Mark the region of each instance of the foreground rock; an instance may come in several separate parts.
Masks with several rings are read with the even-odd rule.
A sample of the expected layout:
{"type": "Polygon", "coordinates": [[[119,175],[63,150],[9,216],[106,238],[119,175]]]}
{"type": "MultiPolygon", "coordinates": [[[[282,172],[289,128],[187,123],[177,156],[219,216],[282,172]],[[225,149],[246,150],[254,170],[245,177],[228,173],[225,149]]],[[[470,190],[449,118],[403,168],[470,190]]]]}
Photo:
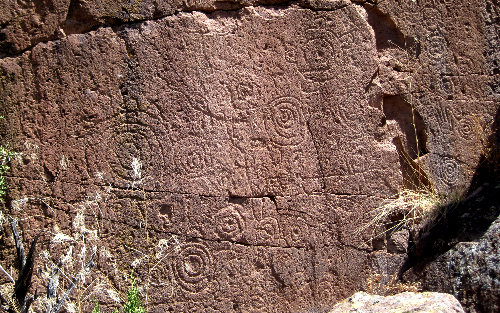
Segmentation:
{"type": "Polygon", "coordinates": [[[500,312],[500,218],[497,218],[485,234],[477,241],[459,243],[453,248],[422,268],[416,267],[408,276],[415,278],[423,282],[423,287],[427,290],[431,290],[453,294],[467,308],[468,312],[500,312]]]}
{"type": "Polygon", "coordinates": [[[398,313],[409,312],[416,313],[420,312],[425,313],[434,312],[445,313],[464,312],[459,302],[453,296],[448,294],[427,292],[421,293],[406,292],[391,296],[386,297],[375,295],[371,295],[364,292],[358,292],[351,297],[336,305],[329,313],[348,313],[352,312],[363,313],[370,313],[385,312],[398,313]]]}

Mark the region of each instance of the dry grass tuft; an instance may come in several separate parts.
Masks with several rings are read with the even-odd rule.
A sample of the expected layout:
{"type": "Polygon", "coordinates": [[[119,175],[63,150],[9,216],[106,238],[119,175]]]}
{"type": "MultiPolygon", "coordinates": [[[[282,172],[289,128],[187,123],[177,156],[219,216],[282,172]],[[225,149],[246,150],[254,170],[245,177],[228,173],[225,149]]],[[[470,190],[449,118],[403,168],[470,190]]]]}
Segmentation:
{"type": "Polygon", "coordinates": [[[384,279],[386,276],[376,273],[372,273],[368,278],[366,282],[366,292],[372,294],[383,296],[389,296],[398,294],[404,292],[418,292],[422,291],[421,283],[417,282],[409,282],[407,283],[399,281],[396,274],[389,277],[389,279],[384,279]]]}
{"type": "Polygon", "coordinates": [[[375,239],[389,232],[395,232],[404,228],[413,229],[419,225],[432,220],[438,215],[442,208],[445,199],[429,189],[424,189],[417,191],[406,189],[397,194],[394,198],[385,200],[382,204],[373,210],[374,217],[367,223],[357,230],[358,234],[372,228],[375,233],[369,240],[375,239]]]}

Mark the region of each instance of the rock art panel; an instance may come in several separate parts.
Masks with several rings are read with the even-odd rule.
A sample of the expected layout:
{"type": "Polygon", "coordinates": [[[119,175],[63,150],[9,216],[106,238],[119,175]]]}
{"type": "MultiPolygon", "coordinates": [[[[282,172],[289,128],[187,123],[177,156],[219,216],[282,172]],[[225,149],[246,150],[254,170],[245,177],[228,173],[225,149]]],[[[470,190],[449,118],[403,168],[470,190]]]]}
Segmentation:
{"type": "MultiPolygon", "coordinates": [[[[37,43],[64,38],[66,35],[86,32],[101,26],[110,26],[118,24],[155,19],[175,14],[181,11],[198,11],[212,12],[218,10],[235,10],[249,6],[263,4],[277,4],[285,1],[252,0],[248,1],[234,0],[224,2],[209,0],[173,0],[157,2],[152,0],[140,1],[117,1],[47,0],[35,2],[21,2],[2,0],[0,6],[5,9],[0,13],[0,56],[17,54],[36,45],[37,43]]],[[[331,4],[337,3],[341,6],[343,1],[335,1],[331,4]]]]}
{"type": "MultiPolygon", "coordinates": [[[[281,6],[260,6],[261,1],[237,2],[188,1],[163,3],[73,1],[43,8],[13,9],[7,18],[0,14],[0,41],[0,126],[2,141],[18,152],[8,178],[11,187],[4,211],[27,221],[26,238],[32,238],[39,227],[52,230],[42,240],[53,261],[68,248],[51,248],[56,234],[67,232],[70,237],[89,235],[89,244],[99,246],[98,264],[99,300],[109,312],[116,306],[109,290],[126,290],[128,276],[123,274],[133,268],[148,297],[148,311],[299,312],[309,310],[327,310],[336,302],[363,288],[374,266],[374,255],[383,255],[389,269],[398,268],[405,253],[404,242],[385,244],[371,238],[376,230],[357,231],[374,217],[372,210],[406,186],[405,168],[418,165],[438,193],[447,194],[468,187],[500,103],[492,85],[498,76],[489,43],[493,35],[491,23],[483,28],[481,10],[494,14],[490,1],[464,12],[447,2],[424,1],[382,2],[376,6],[344,1],[309,1],[281,6]],[[47,19],[39,34],[30,27],[16,28],[24,19],[47,19]],[[458,33],[462,26],[468,35],[462,48],[458,33]]],[[[10,260],[4,250],[1,259],[10,260]]]]}

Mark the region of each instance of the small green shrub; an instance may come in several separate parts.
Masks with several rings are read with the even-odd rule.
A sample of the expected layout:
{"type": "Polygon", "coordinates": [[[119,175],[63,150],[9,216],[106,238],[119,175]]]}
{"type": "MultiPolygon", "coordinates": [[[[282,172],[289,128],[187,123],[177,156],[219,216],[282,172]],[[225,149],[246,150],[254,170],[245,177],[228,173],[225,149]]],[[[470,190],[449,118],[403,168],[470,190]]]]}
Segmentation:
{"type": "Polygon", "coordinates": [[[135,287],[135,278],[132,272],[130,277],[131,281],[131,284],[128,290],[127,294],[127,298],[128,300],[125,304],[123,309],[124,313],[145,313],[145,311],[142,305],[137,287],[135,287]]]}
{"type": "Polygon", "coordinates": [[[7,193],[8,185],[5,178],[5,175],[10,169],[9,163],[11,159],[15,154],[14,152],[10,150],[8,146],[5,146],[1,145],[0,148],[0,202],[4,202],[4,197],[7,193]]]}
{"type": "Polygon", "coordinates": [[[96,298],[94,298],[95,305],[91,313],[101,313],[100,306],[96,298]]]}
{"type": "MultiPolygon", "coordinates": [[[[130,286],[127,292],[127,301],[123,307],[123,313],[144,313],[146,312],[143,307],[141,301],[139,292],[135,284],[136,280],[132,272],[130,276],[130,286]]],[[[96,298],[95,300],[95,305],[91,313],[101,313],[100,306],[96,298]]],[[[118,313],[118,309],[112,312],[114,313],[118,313]]]]}

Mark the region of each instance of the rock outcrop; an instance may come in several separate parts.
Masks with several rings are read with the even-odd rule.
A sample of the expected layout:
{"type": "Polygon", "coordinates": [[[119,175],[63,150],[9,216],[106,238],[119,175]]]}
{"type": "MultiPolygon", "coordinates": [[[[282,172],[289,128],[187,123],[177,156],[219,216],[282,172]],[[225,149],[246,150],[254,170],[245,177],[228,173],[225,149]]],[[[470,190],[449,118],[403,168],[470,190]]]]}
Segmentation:
{"type": "Polygon", "coordinates": [[[424,282],[424,288],[452,294],[462,301],[468,312],[498,312],[500,309],[500,250],[500,220],[498,218],[482,238],[476,242],[463,242],[459,243],[452,249],[441,255],[435,260],[423,268],[419,268],[416,274],[420,280],[424,282]]]}
{"type": "Polygon", "coordinates": [[[500,110],[497,115],[494,127],[497,131],[490,136],[487,151],[477,170],[468,193],[460,202],[449,206],[442,216],[429,226],[422,228],[415,245],[410,251],[407,263],[411,263],[412,268],[404,276],[410,280],[419,280],[425,289],[453,294],[463,305],[467,312],[496,312],[500,310],[500,244],[500,204],[498,200],[498,191],[500,187],[500,123],[500,110]]]}
{"type": "Polygon", "coordinates": [[[404,292],[393,296],[384,297],[375,295],[371,295],[360,291],[349,298],[334,306],[330,313],[348,313],[352,312],[367,313],[388,312],[401,313],[405,312],[426,313],[432,312],[447,313],[465,313],[460,304],[453,296],[448,294],[427,292],[423,293],[404,292]]]}
{"type": "MultiPolygon", "coordinates": [[[[129,269],[133,268],[150,312],[170,311],[181,312],[296,312],[314,308],[328,310],[334,303],[366,287],[366,280],[373,271],[389,274],[397,273],[406,258],[405,239],[412,240],[404,230],[372,241],[374,229],[358,230],[373,218],[372,209],[404,188],[431,187],[439,194],[455,194],[467,189],[479,162],[500,103],[498,55],[498,5],[496,1],[383,1],[379,4],[343,0],[286,2],[280,1],[48,1],[37,3],[0,0],[0,109],[2,142],[18,153],[8,179],[10,188],[4,213],[24,219],[24,236],[31,239],[40,227],[49,230],[40,239],[39,273],[48,260],[55,261],[71,247],[73,261],[65,264],[66,272],[77,271],[88,256],[89,246],[99,246],[97,270],[83,285],[108,309],[115,306],[116,290],[127,290],[129,269]]],[[[8,252],[2,251],[2,262],[14,261],[8,252]]]]}

